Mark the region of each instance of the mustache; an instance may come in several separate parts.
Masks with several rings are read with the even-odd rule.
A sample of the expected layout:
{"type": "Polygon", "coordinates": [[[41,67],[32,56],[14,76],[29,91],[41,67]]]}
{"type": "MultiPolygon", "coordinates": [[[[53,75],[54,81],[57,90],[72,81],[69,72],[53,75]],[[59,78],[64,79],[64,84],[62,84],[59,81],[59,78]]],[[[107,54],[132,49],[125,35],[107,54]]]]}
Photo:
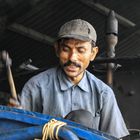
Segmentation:
{"type": "Polygon", "coordinates": [[[70,61],[68,61],[62,65],[65,67],[71,65],[71,64],[77,67],[81,67],[81,65],[75,62],[73,62],[69,60],[70,61]]]}

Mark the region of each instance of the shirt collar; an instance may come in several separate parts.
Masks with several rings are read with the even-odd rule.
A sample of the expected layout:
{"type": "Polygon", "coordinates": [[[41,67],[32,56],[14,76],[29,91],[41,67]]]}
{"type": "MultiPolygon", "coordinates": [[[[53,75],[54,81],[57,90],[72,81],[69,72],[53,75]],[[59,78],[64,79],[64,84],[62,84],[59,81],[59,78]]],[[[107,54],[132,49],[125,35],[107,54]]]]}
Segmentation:
{"type": "MultiPolygon", "coordinates": [[[[67,77],[62,69],[60,68],[58,72],[58,79],[60,84],[60,88],[63,92],[64,91],[72,87],[73,86],[75,86],[67,77]]],[[[84,75],[80,82],[79,82],[77,86],[79,87],[84,91],[89,92],[90,90],[90,88],[88,82],[89,82],[87,78],[87,71],[85,71],[84,75]]]]}
{"type": "Polygon", "coordinates": [[[79,87],[83,90],[87,92],[90,92],[90,88],[89,84],[90,86],[87,76],[87,71],[85,71],[85,72],[82,79],[81,80],[78,84],[79,87]]]}
{"type": "Polygon", "coordinates": [[[74,87],[74,85],[66,76],[64,72],[60,67],[58,73],[58,79],[60,84],[60,88],[63,92],[64,91],[72,87],[73,85],[74,87]]]}

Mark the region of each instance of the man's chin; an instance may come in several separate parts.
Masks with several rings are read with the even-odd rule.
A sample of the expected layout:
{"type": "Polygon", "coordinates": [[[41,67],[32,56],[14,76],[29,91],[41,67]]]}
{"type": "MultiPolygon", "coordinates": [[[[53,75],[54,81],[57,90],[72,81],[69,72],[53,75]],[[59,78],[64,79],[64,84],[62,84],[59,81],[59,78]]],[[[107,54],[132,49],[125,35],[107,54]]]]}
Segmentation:
{"type": "Polygon", "coordinates": [[[65,74],[69,77],[73,78],[78,76],[79,75],[75,72],[69,72],[65,71],[65,74]]]}
{"type": "Polygon", "coordinates": [[[64,70],[66,75],[68,79],[71,79],[69,80],[77,84],[81,79],[83,76],[83,72],[77,71],[74,72],[66,71],[66,69],[64,70]]]}

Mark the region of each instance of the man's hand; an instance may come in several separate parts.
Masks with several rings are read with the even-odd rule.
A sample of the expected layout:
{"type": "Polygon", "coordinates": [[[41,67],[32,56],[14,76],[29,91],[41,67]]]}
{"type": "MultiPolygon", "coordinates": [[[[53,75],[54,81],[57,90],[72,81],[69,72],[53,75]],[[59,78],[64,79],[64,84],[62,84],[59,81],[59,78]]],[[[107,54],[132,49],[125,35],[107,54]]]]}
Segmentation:
{"type": "Polygon", "coordinates": [[[15,98],[11,98],[10,97],[9,102],[7,106],[12,107],[19,108],[17,109],[22,109],[22,107],[19,102],[20,101],[13,99],[15,98]]]}

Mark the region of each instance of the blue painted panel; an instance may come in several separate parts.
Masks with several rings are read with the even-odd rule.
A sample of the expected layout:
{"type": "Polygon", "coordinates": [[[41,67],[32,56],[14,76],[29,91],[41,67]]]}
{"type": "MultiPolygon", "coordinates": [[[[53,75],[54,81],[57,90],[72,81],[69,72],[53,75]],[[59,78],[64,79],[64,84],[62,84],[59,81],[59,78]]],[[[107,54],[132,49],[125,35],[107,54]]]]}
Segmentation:
{"type": "Polygon", "coordinates": [[[67,125],[61,128],[59,132],[59,137],[63,138],[66,140],[68,136],[69,140],[78,140],[78,138],[88,140],[93,140],[91,139],[100,140],[115,140],[117,139],[113,137],[102,132],[92,129],[87,128],[79,124],[64,119],[42,114],[36,112],[32,112],[18,109],[6,107],[7,106],[0,106],[0,140],[10,140],[12,139],[16,140],[20,140],[24,139],[29,140],[36,138],[41,138],[42,133],[42,129],[45,123],[46,123],[53,118],[67,123],[67,125]]]}

